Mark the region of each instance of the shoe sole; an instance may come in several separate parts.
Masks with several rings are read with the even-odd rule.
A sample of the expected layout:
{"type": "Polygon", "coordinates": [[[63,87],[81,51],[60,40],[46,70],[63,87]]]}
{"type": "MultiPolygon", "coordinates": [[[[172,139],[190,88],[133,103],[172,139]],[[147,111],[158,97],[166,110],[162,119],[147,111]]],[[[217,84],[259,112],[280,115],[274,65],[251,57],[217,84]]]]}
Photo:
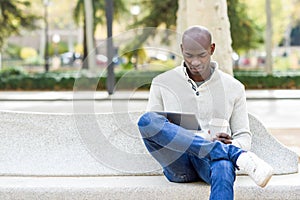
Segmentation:
{"type": "Polygon", "coordinates": [[[273,174],[273,170],[271,169],[268,174],[267,176],[261,184],[258,185],[263,188],[267,185],[273,174]]]}

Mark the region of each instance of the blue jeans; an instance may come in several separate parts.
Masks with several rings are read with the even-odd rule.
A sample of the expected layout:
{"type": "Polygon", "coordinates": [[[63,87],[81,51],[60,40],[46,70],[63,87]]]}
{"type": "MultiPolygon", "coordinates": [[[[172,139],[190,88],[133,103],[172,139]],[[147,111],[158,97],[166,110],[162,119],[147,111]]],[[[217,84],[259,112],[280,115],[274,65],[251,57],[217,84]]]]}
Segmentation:
{"type": "Polygon", "coordinates": [[[206,140],[190,131],[183,128],[168,121],[165,117],[154,112],[148,112],[141,116],[138,123],[139,129],[146,147],[152,156],[159,162],[163,169],[164,174],[169,181],[181,183],[188,182],[203,181],[211,185],[210,200],[234,199],[233,187],[235,179],[236,160],[243,151],[243,150],[232,145],[227,145],[220,142],[213,142],[206,140]]]}

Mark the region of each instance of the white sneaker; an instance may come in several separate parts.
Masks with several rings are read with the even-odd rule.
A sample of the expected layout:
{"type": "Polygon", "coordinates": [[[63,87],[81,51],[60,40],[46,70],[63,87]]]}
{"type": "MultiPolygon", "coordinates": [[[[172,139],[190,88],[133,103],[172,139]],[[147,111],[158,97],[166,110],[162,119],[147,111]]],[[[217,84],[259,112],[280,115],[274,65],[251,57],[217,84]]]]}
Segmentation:
{"type": "Polygon", "coordinates": [[[237,160],[236,164],[239,168],[243,170],[253,179],[256,184],[262,187],[265,187],[272,176],[273,174],[273,168],[267,163],[251,152],[243,152],[245,153],[241,153],[237,160]]]}

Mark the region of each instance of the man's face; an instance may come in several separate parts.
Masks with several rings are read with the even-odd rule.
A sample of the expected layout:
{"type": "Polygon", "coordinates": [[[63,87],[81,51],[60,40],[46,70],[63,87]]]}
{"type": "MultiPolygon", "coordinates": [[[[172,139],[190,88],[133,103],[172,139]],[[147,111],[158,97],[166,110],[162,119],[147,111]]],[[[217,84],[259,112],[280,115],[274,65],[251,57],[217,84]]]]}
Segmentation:
{"type": "Polygon", "coordinates": [[[214,44],[206,44],[204,42],[201,46],[201,43],[194,40],[191,40],[187,39],[182,43],[181,47],[184,60],[185,63],[189,71],[192,75],[197,76],[201,75],[210,70],[210,64],[211,58],[210,58],[214,50],[214,44]]]}

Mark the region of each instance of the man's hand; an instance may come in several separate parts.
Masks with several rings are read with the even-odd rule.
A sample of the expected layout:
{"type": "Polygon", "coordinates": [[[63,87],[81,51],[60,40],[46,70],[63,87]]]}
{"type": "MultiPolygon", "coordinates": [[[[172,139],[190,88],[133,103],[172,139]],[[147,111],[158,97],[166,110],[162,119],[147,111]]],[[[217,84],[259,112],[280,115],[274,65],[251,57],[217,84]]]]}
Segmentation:
{"type": "Polygon", "coordinates": [[[232,140],[231,136],[225,133],[218,133],[214,139],[213,137],[213,141],[216,141],[217,140],[226,144],[232,144],[232,140]]]}

